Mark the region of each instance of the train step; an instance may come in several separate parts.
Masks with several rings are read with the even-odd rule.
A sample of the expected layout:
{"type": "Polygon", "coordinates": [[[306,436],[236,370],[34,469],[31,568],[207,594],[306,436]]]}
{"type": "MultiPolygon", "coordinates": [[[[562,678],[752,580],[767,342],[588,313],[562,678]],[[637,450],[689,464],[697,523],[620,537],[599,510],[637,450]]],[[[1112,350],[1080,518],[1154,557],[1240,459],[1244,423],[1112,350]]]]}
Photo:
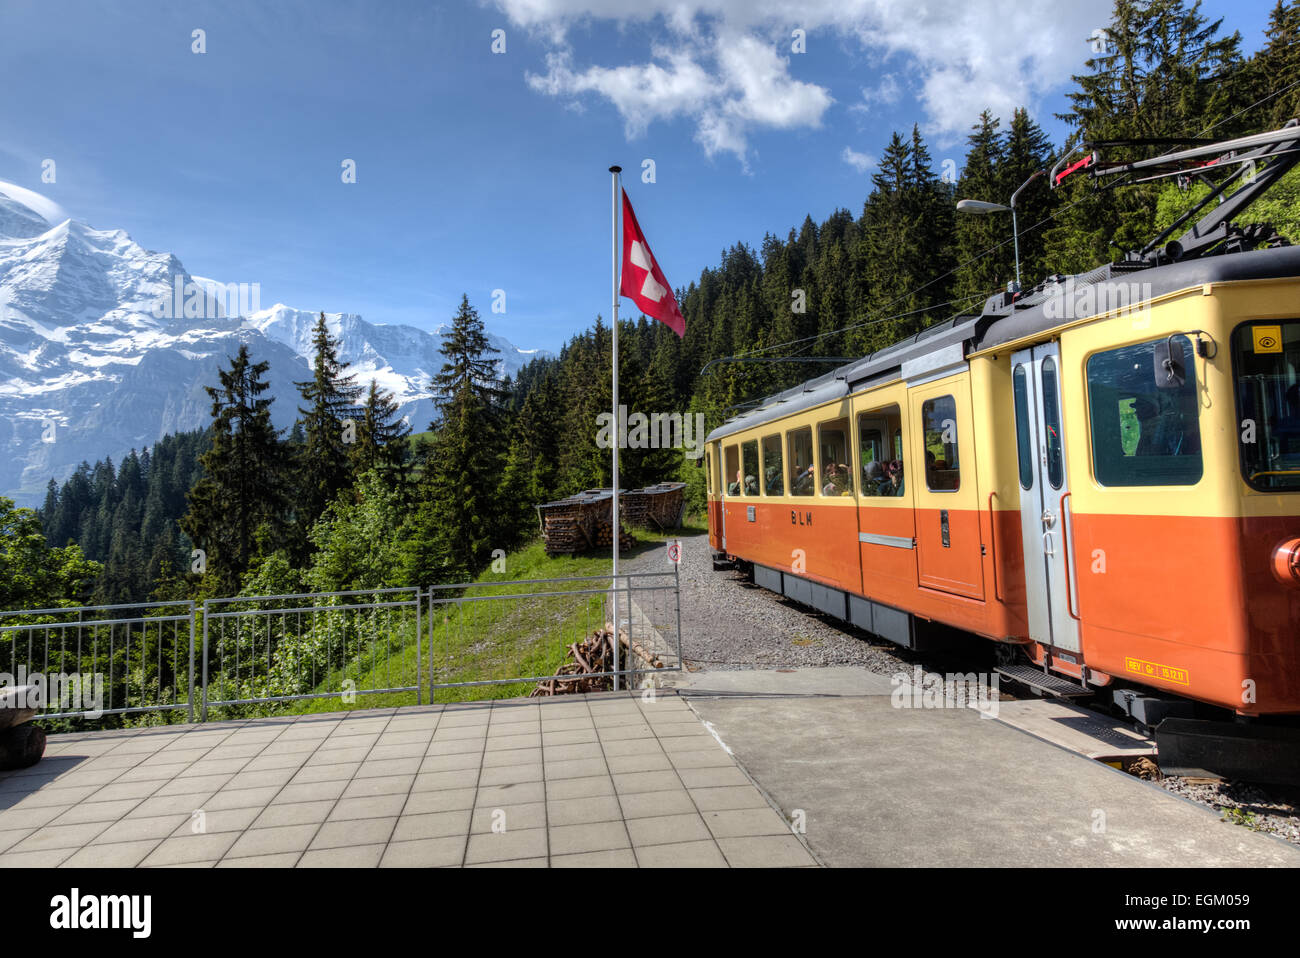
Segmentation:
{"type": "Polygon", "coordinates": [[[1044,694],[1059,698],[1073,698],[1089,696],[1093,691],[1070,679],[1046,672],[1039,668],[1028,664],[1011,664],[996,667],[996,671],[1008,679],[1030,687],[1044,694]]]}

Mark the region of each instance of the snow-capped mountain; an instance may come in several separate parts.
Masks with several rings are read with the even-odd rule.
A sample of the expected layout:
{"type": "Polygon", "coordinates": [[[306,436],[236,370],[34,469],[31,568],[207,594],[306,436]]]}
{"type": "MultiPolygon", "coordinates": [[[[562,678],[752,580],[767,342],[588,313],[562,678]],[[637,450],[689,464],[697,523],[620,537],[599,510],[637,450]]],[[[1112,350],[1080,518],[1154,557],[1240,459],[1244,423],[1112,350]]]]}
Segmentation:
{"type": "MultiPolygon", "coordinates": [[[[315,312],[279,305],[257,310],[256,297],[206,278],[191,275],[174,255],[144,250],[122,230],[96,230],[69,218],[54,224],[42,213],[61,212],[54,204],[34,202],[34,195],[0,183],[0,493],[28,506],[40,503],[48,479],[64,480],[81,461],[111,456],[117,462],[128,450],[152,444],[168,432],[198,428],[209,422],[210,403],[203,386],[216,384],[218,371],[243,341],[257,360],[269,360],[273,418],[282,429],[293,424],[300,398],[293,382],[308,378],[315,312]]],[[[327,326],[341,341],[340,357],[363,386],[373,379],[394,395],[415,430],[424,430],[434,414],[428,384],[443,362],[439,350],[444,325],[431,333],[411,326],[372,324],[355,314],[326,312],[327,326]]],[[[545,351],[520,349],[490,333],[502,375],[512,374],[545,351]]]]}

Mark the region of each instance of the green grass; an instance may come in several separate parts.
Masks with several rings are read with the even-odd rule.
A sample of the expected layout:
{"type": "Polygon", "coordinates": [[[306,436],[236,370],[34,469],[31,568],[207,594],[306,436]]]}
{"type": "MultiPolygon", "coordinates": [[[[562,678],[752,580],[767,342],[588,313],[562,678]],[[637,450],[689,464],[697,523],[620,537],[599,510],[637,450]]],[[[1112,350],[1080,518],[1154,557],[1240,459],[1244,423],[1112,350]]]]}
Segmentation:
{"type": "MultiPolygon", "coordinates": [[[[486,571],[464,596],[534,595],[539,592],[598,590],[596,594],[552,595],[524,599],[444,604],[436,610],[432,633],[434,680],[439,684],[509,679],[521,675],[549,676],[564,661],[569,643],[577,642],[604,624],[602,580],[559,584],[517,584],[520,580],[609,575],[611,564],[609,556],[547,557],[540,540],[506,556],[504,573],[486,571]]],[[[417,666],[414,622],[409,622],[389,637],[388,649],[379,649],[373,666],[347,671],[358,689],[416,685],[417,666]]],[[[333,697],[292,702],[285,708],[292,713],[330,712],[350,708],[375,708],[417,704],[415,692],[358,694],[350,706],[333,697]]],[[[459,702],[527,696],[536,684],[531,681],[436,689],[434,702],[459,702]]],[[[419,682],[426,692],[420,699],[428,703],[430,628],[426,618],[420,647],[419,682]]],[[[637,544],[627,558],[663,547],[662,543],[677,536],[637,530],[637,544]]],[[[338,690],[344,676],[336,672],[323,678],[318,690],[338,690]]],[[[682,533],[707,529],[699,519],[684,526],[682,533]]]]}

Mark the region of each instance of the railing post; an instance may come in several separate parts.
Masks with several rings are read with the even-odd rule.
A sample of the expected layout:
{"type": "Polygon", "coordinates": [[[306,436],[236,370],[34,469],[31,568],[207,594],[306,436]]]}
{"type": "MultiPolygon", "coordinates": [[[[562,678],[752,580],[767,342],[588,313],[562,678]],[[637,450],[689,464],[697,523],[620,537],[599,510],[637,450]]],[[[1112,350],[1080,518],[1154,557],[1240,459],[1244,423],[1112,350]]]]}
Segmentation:
{"type": "Polygon", "coordinates": [[[421,608],[423,600],[423,590],[417,586],[416,591],[416,674],[417,706],[422,705],[422,685],[420,675],[422,654],[421,637],[422,629],[421,608]]]}
{"type": "Polygon", "coordinates": [[[678,656],[678,671],[684,671],[684,664],[683,653],[680,598],[680,552],[679,561],[674,563],[674,595],[676,610],[678,656]]]}
{"type": "Polygon", "coordinates": [[[203,613],[203,634],[201,672],[202,676],[202,691],[201,722],[206,722],[208,715],[208,688],[209,636],[208,632],[209,618],[209,600],[204,600],[203,613]]]}
{"type": "Polygon", "coordinates": [[[192,600],[188,600],[190,618],[189,625],[189,657],[188,678],[189,682],[188,705],[188,720],[190,724],[194,724],[194,714],[195,664],[194,657],[195,653],[196,609],[196,603],[192,600]]]}

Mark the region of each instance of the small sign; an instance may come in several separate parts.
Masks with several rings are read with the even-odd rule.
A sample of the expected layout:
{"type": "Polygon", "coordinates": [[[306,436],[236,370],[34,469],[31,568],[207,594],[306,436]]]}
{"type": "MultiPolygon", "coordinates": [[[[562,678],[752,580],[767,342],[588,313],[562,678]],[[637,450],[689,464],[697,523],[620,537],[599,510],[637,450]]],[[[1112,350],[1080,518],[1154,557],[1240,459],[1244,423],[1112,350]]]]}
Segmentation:
{"type": "Polygon", "coordinates": [[[675,564],[680,562],[681,551],[679,542],[675,540],[667,544],[667,555],[670,562],[675,564]]]}
{"type": "Polygon", "coordinates": [[[1261,325],[1252,327],[1254,343],[1254,352],[1258,354],[1278,354],[1283,353],[1282,330],[1280,325],[1261,325]]]}

